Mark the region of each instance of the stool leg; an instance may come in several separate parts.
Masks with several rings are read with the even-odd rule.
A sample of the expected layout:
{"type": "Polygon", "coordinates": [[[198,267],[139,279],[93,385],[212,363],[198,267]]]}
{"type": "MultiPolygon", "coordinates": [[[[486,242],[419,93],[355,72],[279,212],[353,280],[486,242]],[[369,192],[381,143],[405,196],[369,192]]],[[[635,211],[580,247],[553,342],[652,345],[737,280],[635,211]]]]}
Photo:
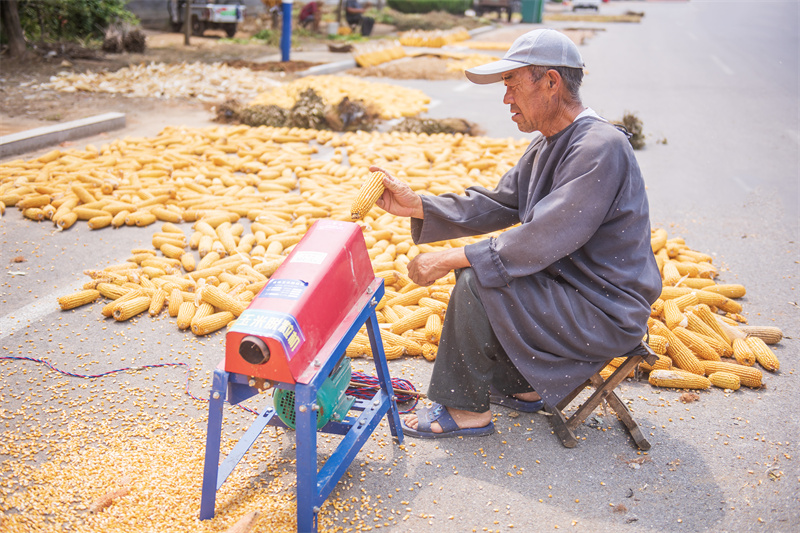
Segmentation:
{"type": "Polygon", "coordinates": [[[613,392],[607,396],[606,400],[621,421],[626,427],[639,448],[646,451],[650,449],[651,445],[642,432],[637,422],[633,419],[631,414],[627,407],[616,394],[613,392]]]}
{"type": "Polygon", "coordinates": [[[559,408],[552,408],[549,404],[545,404],[545,409],[551,414],[550,419],[551,424],[555,433],[559,438],[564,446],[568,448],[572,448],[576,447],[578,443],[577,439],[571,429],[569,429],[567,422],[562,412],[559,408]]]}

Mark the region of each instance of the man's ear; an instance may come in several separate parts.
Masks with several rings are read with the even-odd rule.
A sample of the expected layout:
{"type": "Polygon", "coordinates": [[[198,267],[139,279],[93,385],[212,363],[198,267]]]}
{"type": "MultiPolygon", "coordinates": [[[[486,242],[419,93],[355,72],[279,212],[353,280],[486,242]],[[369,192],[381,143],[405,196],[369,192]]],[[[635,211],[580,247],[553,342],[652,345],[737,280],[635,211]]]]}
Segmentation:
{"type": "Polygon", "coordinates": [[[546,75],[548,79],[548,87],[551,89],[556,88],[561,82],[561,78],[559,73],[555,70],[550,70],[546,71],[546,75]]]}

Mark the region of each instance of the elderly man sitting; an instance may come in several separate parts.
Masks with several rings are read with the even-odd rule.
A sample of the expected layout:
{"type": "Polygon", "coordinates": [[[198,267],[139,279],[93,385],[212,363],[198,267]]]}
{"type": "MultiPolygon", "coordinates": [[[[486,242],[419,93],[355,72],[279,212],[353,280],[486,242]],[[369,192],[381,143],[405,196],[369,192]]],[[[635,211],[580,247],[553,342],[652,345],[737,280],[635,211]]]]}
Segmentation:
{"type": "Polygon", "coordinates": [[[404,433],[421,438],[491,435],[494,431],[490,404],[506,405],[529,413],[541,409],[543,399],[553,406],[613,358],[628,352],[642,341],[651,307],[662,289],[660,275],[650,245],[649,211],[644,182],[626,134],[583,105],[579,93],[584,64],[577,47],[564,35],[552,29],[537,29],[517,39],[502,60],[465,71],[468,78],[476,84],[503,82],[506,88],[504,99],[520,132],[536,133],[521,160],[503,176],[496,188],[471,187],[462,195],[419,196],[400,180],[387,175],[378,205],[394,215],[411,217],[412,235],[416,244],[508,230],[465,247],[420,254],[408,264],[409,277],[423,287],[455,270],[458,279],[450,300],[428,392],[434,404],[404,418],[404,433]]]}

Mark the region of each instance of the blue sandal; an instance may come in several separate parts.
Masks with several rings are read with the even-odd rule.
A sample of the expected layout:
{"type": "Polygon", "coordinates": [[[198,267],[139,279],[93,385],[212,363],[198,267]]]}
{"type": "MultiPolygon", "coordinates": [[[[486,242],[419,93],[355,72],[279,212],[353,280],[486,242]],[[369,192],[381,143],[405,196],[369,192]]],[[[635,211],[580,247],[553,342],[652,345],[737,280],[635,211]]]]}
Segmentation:
{"type": "Polygon", "coordinates": [[[438,439],[443,438],[466,437],[486,436],[494,433],[494,426],[492,421],[486,426],[478,428],[459,428],[454,420],[445,407],[437,403],[433,403],[431,407],[427,408],[423,408],[417,411],[418,419],[418,425],[416,430],[409,427],[403,422],[403,433],[409,436],[424,439],[438,439]],[[438,422],[442,429],[442,433],[436,433],[431,430],[431,423],[438,422]]]}
{"type": "Polygon", "coordinates": [[[543,409],[544,405],[543,400],[531,401],[526,401],[520,400],[512,396],[506,396],[492,389],[490,395],[490,403],[510,408],[520,412],[529,413],[535,413],[543,409]]]}

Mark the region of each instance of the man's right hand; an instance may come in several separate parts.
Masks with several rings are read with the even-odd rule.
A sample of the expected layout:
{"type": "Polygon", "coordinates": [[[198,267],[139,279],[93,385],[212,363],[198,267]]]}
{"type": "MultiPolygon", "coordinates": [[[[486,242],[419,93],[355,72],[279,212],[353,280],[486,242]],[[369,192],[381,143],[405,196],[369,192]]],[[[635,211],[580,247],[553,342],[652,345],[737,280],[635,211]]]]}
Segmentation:
{"type": "Polygon", "coordinates": [[[372,172],[380,171],[385,174],[383,181],[384,187],[384,191],[381,197],[376,201],[376,205],[388,212],[397,216],[402,216],[422,219],[424,215],[421,198],[405,183],[393,177],[385,170],[375,166],[372,166],[368,169],[372,172]]]}

